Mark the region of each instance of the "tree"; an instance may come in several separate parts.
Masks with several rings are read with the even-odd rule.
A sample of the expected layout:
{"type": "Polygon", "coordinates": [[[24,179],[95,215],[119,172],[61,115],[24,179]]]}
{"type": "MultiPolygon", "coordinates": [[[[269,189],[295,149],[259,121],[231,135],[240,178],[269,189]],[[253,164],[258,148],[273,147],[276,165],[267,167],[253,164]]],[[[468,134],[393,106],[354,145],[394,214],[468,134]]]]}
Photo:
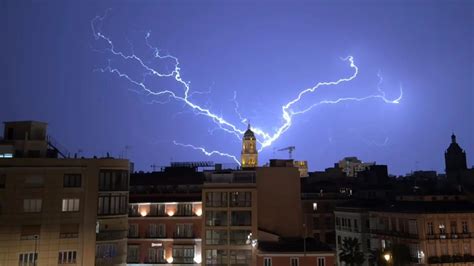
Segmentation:
{"type": "Polygon", "coordinates": [[[364,264],[365,258],[363,252],[360,251],[360,244],[357,238],[347,238],[345,239],[344,239],[341,247],[340,248],[340,252],[339,254],[340,260],[351,266],[360,265],[364,264]]]}

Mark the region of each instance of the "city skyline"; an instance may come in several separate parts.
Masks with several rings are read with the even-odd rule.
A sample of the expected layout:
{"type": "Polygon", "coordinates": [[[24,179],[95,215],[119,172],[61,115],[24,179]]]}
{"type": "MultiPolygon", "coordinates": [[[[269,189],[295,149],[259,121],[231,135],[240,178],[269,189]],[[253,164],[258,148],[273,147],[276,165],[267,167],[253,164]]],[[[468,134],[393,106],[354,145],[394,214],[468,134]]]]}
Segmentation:
{"type": "MultiPolygon", "coordinates": [[[[291,4],[285,1],[277,4],[242,2],[228,5],[211,1],[206,3],[206,11],[195,4],[161,2],[142,5],[104,3],[86,5],[61,3],[57,1],[40,1],[29,4],[5,3],[3,9],[8,41],[2,44],[3,50],[13,52],[5,55],[4,90],[0,103],[7,110],[0,114],[1,121],[40,120],[49,123],[50,133],[72,153],[81,156],[103,156],[108,152],[114,156],[127,156],[135,163],[138,170],[150,170],[150,165],[166,165],[171,161],[211,160],[217,162],[234,162],[229,158],[215,156],[207,157],[201,152],[172,144],[176,142],[218,150],[240,157],[240,140],[220,129],[207,116],[192,112],[186,103],[165,99],[150,98],[131,83],[106,70],[112,65],[138,77],[144,74],[135,67],[116,60],[104,40],[113,40],[116,48],[128,55],[146,52],[148,44],[159,49],[163,56],[172,55],[179,59],[182,81],[190,83],[194,102],[229,121],[243,132],[248,122],[273,134],[282,123],[281,108],[305,88],[354,76],[354,69],[347,59],[352,55],[358,76],[346,83],[323,88],[303,99],[298,111],[322,101],[334,101],[346,97],[358,99],[373,95],[385,97],[318,106],[293,120],[292,126],[259,155],[260,163],[272,158],[287,158],[289,154],[276,150],[289,146],[296,146],[293,158],[308,161],[310,170],[323,169],[348,156],[388,165],[390,173],[400,175],[416,170],[433,170],[444,172],[443,154],[450,143],[451,134],[456,133],[459,145],[467,152],[469,168],[473,163],[469,156],[474,152],[473,99],[473,28],[473,4],[466,1],[445,2],[425,4],[390,1],[386,9],[382,4],[362,2],[358,8],[343,1],[332,4],[325,2],[291,4]],[[105,19],[98,32],[93,21],[97,17],[105,19]],[[166,104],[155,104],[156,100],[165,100],[166,104]],[[248,119],[241,122],[240,115],[248,119]]],[[[170,65],[148,58],[147,64],[168,73],[170,65]]],[[[153,88],[169,87],[176,89],[176,83],[155,79],[151,84],[153,88]]]]}

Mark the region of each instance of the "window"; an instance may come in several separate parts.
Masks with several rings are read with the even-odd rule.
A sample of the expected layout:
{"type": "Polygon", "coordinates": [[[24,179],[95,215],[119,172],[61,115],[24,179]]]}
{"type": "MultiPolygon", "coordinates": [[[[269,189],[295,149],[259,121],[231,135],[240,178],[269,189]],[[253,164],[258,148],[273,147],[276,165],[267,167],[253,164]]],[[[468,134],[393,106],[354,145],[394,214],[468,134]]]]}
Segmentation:
{"type": "Polygon", "coordinates": [[[359,229],[358,228],[358,220],[354,219],[354,229],[357,233],[359,229]]]}
{"type": "Polygon", "coordinates": [[[38,254],[33,252],[29,252],[27,253],[23,253],[19,254],[19,266],[31,266],[36,264],[36,259],[37,261],[38,254]]]}
{"type": "Polygon", "coordinates": [[[233,207],[250,207],[252,202],[251,197],[251,192],[231,192],[230,195],[230,206],[233,207]]]}
{"type": "Polygon", "coordinates": [[[60,233],[59,238],[77,238],[79,233],[79,224],[61,224],[60,227],[60,233]]]}
{"type": "Polygon", "coordinates": [[[79,204],[80,200],[76,198],[72,199],[62,199],[62,212],[78,212],[79,210],[79,204]]]}
{"type": "Polygon", "coordinates": [[[177,224],[176,226],[176,230],[174,236],[176,238],[193,238],[193,231],[192,224],[177,224]]]}
{"type": "Polygon", "coordinates": [[[148,237],[155,238],[165,238],[166,236],[166,225],[164,224],[149,224],[148,233],[148,237]]]}
{"type": "Polygon", "coordinates": [[[252,256],[252,252],[249,250],[230,250],[229,257],[230,261],[230,265],[251,265],[252,256]]]}
{"type": "Polygon", "coordinates": [[[228,244],[227,233],[227,231],[223,230],[206,230],[206,244],[209,245],[224,245],[228,244]]]}
{"type": "Polygon", "coordinates": [[[21,230],[21,234],[20,239],[23,240],[30,240],[39,239],[40,235],[41,226],[39,225],[22,225],[21,230]]]}
{"type": "Polygon", "coordinates": [[[173,263],[178,263],[176,264],[183,263],[193,263],[194,261],[194,246],[182,246],[176,245],[174,246],[173,247],[173,253],[172,251],[173,259],[173,263]]]}
{"type": "Polygon", "coordinates": [[[139,236],[139,228],[138,224],[129,224],[129,226],[128,237],[133,238],[135,238],[139,236]]]}
{"type": "Polygon", "coordinates": [[[6,180],[6,174],[0,174],[0,188],[5,188],[6,180]]]}
{"type": "Polygon", "coordinates": [[[468,225],[467,221],[462,221],[462,232],[464,233],[468,233],[469,231],[468,225]]]}
{"type": "Polygon", "coordinates": [[[264,258],[264,266],[272,266],[272,259],[270,258],[264,258]]]}
{"type": "Polygon", "coordinates": [[[76,258],[77,252],[75,251],[60,251],[58,257],[58,264],[75,264],[76,262],[76,258]]]}
{"type": "Polygon", "coordinates": [[[451,229],[451,234],[456,234],[457,232],[457,222],[455,221],[451,221],[450,225],[451,229]]]}
{"type": "Polygon", "coordinates": [[[228,263],[227,250],[222,250],[210,249],[212,250],[207,250],[205,251],[205,255],[206,265],[227,265],[228,263]]]}
{"type": "Polygon", "coordinates": [[[250,226],[252,222],[251,215],[251,211],[232,211],[231,216],[231,225],[234,226],[250,226]]]}
{"type": "Polygon", "coordinates": [[[139,250],[140,246],[138,245],[128,245],[127,248],[127,263],[135,263],[139,262],[139,250]]]}
{"type": "Polygon", "coordinates": [[[433,235],[434,233],[433,224],[432,222],[428,222],[427,225],[427,234],[429,235],[433,235]]]}
{"type": "MultiPolygon", "coordinates": [[[[135,217],[140,216],[139,212],[138,211],[138,204],[130,204],[129,207],[129,216],[135,217]]],[[[150,213],[151,213],[152,206],[151,208],[151,206],[153,205],[150,205],[150,213]]],[[[148,214],[150,215],[152,214],[148,214]]]]}
{"type": "Polygon", "coordinates": [[[67,188],[70,187],[81,187],[81,174],[65,174],[63,177],[63,187],[67,188]]]}
{"type": "Polygon", "coordinates": [[[371,243],[370,239],[367,239],[367,244],[366,242],[367,246],[367,249],[370,249],[371,247],[371,243]]]}
{"type": "Polygon", "coordinates": [[[227,212],[225,211],[206,211],[205,220],[206,218],[206,225],[209,226],[226,226],[227,224],[227,212]]]}
{"type": "Polygon", "coordinates": [[[162,248],[149,248],[148,251],[148,263],[166,263],[165,259],[164,258],[164,249],[162,248]]]}
{"type": "Polygon", "coordinates": [[[318,257],[317,260],[317,266],[323,266],[327,265],[325,263],[325,258],[323,257],[318,257]]]}
{"type": "Polygon", "coordinates": [[[128,189],[128,171],[118,170],[101,170],[99,176],[99,191],[127,191],[128,189]]]}
{"type": "Polygon", "coordinates": [[[187,204],[189,203],[183,204],[181,203],[177,205],[177,211],[176,215],[179,216],[191,216],[193,215],[192,208],[192,204],[187,204]]]}
{"type": "Polygon", "coordinates": [[[206,206],[209,207],[227,207],[227,192],[207,192],[206,195],[206,206]]]}
{"type": "Polygon", "coordinates": [[[290,266],[299,266],[299,258],[290,258],[290,266]]]}
{"type": "Polygon", "coordinates": [[[341,242],[341,237],[339,234],[337,237],[337,242],[339,245],[343,242],[341,242]]]}
{"type": "Polygon", "coordinates": [[[25,178],[24,183],[25,187],[33,188],[38,187],[43,187],[44,181],[44,180],[43,176],[29,176],[25,178]]]}
{"type": "Polygon", "coordinates": [[[98,201],[98,214],[101,215],[109,215],[126,214],[128,206],[127,201],[127,195],[123,194],[110,194],[108,195],[100,195],[98,201]]]}
{"type": "Polygon", "coordinates": [[[23,202],[23,211],[26,212],[41,212],[42,204],[42,199],[24,199],[23,202]]]}
{"type": "MultiPolygon", "coordinates": [[[[165,216],[165,204],[150,204],[150,214],[149,212],[148,216],[165,216]]],[[[138,214],[138,205],[137,207],[137,216],[138,214]]],[[[178,212],[179,210],[179,205],[178,207],[178,212]]]]}
{"type": "Polygon", "coordinates": [[[231,231],[230,232],[230,245],[246,245],[246,241],[248,240],[248,237],[251,232],[250,230],[233,230],[231,231]]]}
{"type": "Polygon", "coordinates": [[[118,252],[118,248],[117,243],[105,243],[103,244],[97,244],[96,247],[96,258],[111,258],[117,256],[118,252]]]}

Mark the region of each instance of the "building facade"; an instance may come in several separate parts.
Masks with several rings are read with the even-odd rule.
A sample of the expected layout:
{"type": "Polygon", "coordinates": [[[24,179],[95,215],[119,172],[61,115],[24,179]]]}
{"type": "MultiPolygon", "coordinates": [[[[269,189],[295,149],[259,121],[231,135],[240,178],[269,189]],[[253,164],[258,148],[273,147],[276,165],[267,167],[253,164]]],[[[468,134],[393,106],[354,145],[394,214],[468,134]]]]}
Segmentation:
{"type": "Polygon", "coordinates": [[[202,172],[198,172],[194,166],[189,164],[172,165],[159,172],[145,173],[135,173],[131,175],[130,185],[131,189],[129,209],[128,254],[127,261],[129,265],[165,264],[170,265],[200,265],[202,258],[202,210],[201,197],[203,178],[202,172]]]}
{"type": "Polygon", "coordinates": [[[59,158],[60,150],[49,141],[46,132],[46,124],[32,121],[5,123],[5,131],[4,138],[0,143],[1,150],[8,151],[10,155],[0,159],[0,265],[52,265],[65,264],[88,265],[126,265],[126,256],[128,187],[129,161],[110,158],[92,159],[81,159],[59,158]]]}

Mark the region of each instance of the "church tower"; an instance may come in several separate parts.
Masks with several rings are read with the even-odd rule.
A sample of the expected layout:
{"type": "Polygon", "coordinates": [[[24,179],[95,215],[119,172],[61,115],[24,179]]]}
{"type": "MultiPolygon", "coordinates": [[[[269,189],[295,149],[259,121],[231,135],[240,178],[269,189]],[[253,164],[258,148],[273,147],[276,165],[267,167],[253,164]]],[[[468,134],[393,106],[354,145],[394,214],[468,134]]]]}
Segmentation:
{"type": "Polygon", "coordinates": [[[244,134],[243,139],[241,155],[241,162],[242,168],[252,168],[257,167],[258,163],[258,153],[256,145],[256,139],[254,133],[250,128],[250,124],[249,123],[248,128],[244,134]]]}
{"type": "Polygon", "coordinates": [[[462,172],[467,169],[467,162],[465,153],[456,141],[456,137],[454,134],[450,137],[452,141],[447,150],[445,154],[445,160],[446,172],[448,179],[452,179],[458,181],[462,172]]]}

